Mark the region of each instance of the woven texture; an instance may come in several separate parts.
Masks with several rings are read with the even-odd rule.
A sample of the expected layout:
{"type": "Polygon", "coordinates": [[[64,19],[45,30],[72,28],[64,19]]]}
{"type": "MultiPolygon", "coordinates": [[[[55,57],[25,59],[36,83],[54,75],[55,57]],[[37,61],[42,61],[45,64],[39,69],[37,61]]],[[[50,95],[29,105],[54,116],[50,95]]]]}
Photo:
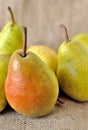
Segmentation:
{"type": "MultiPolygon", "coordinates": [[[[0,29],[9,21],[10,17],[9,13],[7,9],[8,6],[11,6],[13,10],[15,18],[17,22],[22,24],[22,26],[27,26],[28,30],[28,45],[30,46],[36,44],[43,44],[51,47],[57,50],[58,47],[64,39],[64,35],[59,26],[62,23],[66,25],[68,29],[69,35],[72,36],[75,34],[83,32],[88,32],[88,13],[87,15],[88,9],[88,0],[0,0],[0,29]]],[[[48,116],[40,118],[32,119],[21,115],[12,110],[9,106],[0,114],[0,130],[88,130],[88,103],[79,103],[72,100],[66,97],[64,99],[65,103],[61,106],[55,106],[52,112],[48,116]]]]}
{"type": "Polygon", "coordinates": [[[55,106],[53,110],[50,114],[45,117],[38,118],[34,118],[32,119],[28,117],[26,117],[14,111],[9,107],[4,111],[0,115],[0,130],[88,130],[88,103],[80,103],[73,101],[72,100],[65,97],[64,99],[63,97],[64,103],[64,104],[60,106],[55,106]]]}

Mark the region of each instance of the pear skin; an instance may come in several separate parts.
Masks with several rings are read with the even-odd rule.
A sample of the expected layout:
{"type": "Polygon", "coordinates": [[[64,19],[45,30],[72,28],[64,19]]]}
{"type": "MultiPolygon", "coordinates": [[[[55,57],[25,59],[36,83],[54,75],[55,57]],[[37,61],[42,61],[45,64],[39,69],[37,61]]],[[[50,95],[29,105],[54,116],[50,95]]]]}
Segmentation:
{"type": "Polygon", "coordinates": [[[8,64],[9,58],[8,56],[0,55],[0,112],[2,112],[5,108],[7,103],[5,95],[5,89],[4,86],[5,88],[4,84],[5,86],[5,81],[7,73],[8,64]]]}
{"type": "Polygon", "coordinates": [[[20,50],[14,52],[10,59],[8,70],[8,72],[5,84],[5,92],[7,100],[11,107],[18,112],[27,116],[32,117],[37,117],[44,116],[51,112],[54,107],[55,103],[56,103],[59,91],[57,78],[56,77],[53,71],[40,59],[37,55],[32,52],[27,52],[27,55],[24,57],[22,57],[21,53],[23,52],[20,50]]]}
{"type": "Polygon", "coordinates": [[[73,39],[74,39],[82,43],[87,47],[88,47],[88,34],[86,33],[80,33],[82,34],[78,34],[73,37],[73,39]]]}
{"type": "Polygon", "coordinates": [[[28,51],[31,51],[40,57],[40,59],[44,61],[55,73],[56,71],[58,59],[57,54],[55,50],[49,47],[42,45],[35,45],[30,47],[29,46],[28,51]]]}

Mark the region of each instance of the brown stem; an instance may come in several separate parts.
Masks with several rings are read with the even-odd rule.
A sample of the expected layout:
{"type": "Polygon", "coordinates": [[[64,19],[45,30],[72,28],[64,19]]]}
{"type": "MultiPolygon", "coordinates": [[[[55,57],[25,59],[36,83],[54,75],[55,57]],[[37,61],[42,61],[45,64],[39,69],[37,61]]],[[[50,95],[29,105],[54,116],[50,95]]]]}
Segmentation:
{"type": "Polygon", "coordinates": [[[22,28],[24,29],[24,39],[23,48],[22,57],[25,57],[26,56],[27,44],[27,28],[26,27],[22,28]]]}
{"type": "Polygon", "coordinates": [[[14,17],[11,7],[9,5],[8,9],[10,13],[13,25],[14,24],[16,23],[14,17]]]}
{"type": "Polygon", "coordinates": [[[60,98],[58,98],[57,101],[62,104],[64,104],[64,101],[60,98]]]}
{"type": "Polygon", "coordinates": [[[64,29],[65,33],[66,41],[66,43],[70,41],[69,38],[67,29],[65,25],[62,24],[61,23],[60,28],[64,29]]]}

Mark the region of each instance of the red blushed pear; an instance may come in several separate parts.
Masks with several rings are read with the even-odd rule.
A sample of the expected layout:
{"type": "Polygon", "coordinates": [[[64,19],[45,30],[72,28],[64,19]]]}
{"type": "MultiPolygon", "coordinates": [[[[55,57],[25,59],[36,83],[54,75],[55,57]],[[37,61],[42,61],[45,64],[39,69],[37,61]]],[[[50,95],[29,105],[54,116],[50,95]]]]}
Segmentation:
{"type": "Polygon", "coordinates": [[[27,44],[26,46],[27,40],[27,31],[25,27],[24,30],[25,33],[24,38],[24,45],[23,50],[19,50],[15,51],[11,57],[9,64],[7,78],[6,77],[5,87],[5,91],[7,100],[11,107],[18,112],[27,116],[32,117],[37,117],[44,116],[51,112],[57,100],[59,91],[58,82],[56,77],[53,71],[40,59],[37,55],[32,52],[26,52],[27,44]]]}

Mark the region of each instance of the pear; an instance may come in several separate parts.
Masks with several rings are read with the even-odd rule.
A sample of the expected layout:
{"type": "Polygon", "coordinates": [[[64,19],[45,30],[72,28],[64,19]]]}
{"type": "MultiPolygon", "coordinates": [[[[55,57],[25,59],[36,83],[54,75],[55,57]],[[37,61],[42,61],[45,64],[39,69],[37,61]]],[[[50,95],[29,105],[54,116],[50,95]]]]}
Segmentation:
{"type": "Polygon", "coordinates": [[[1,112],[5,109],[7,102],[5,97],[5,93],[4,86],[7,73],[8,64],[9,58],[9,57],[4,55],[0,55],[0,112],[1,112]]]}
{"type": "Polygon", "coordinates": [[[8,68],[8,72],[5,84],[5,92],[7,100],[11,107],[18,112],[24,115],[31,117],[37,117],[44,116],[51,112],[57,100],[59,91],[58,84],[58,82],[56,76],[52,70],[35,54],[32,52],[26,52],[26,39],[27,31],[25,27],[24,29],[25,33],[24,42],[24,49],[22,50],[18,50],[13,53],[10,59],[9,65],[8,68]]]}
{"type": "Polygon", "coordinates": [[[84,101],[88,101],[88,66],[87,68],[88,62],[88,48],[80,42],[78,42],[72,39],[72,41],[70,38],[70,41],[68,36],[66,27],[63,25],[60,26],[65,29],[66,35],[66,41],[63,42],[60,46],[58,50],[58,61],[59,59],[57,70],[57,75],[59,82],[59,84],[63,91],[69,96],[73,99],[77,101],[83,102],[84,101]]]}
{"type": "Polygon", "coordinates": [[[73,37],[73,39],[80,41],[82,43],[87,47],[88,47],[88,33],[80,33],[82,34],[78,34],[73,37]]]}
{"type": "Polygon", "coordinates": [[[29,46],[28,51],[32,51],[34,53],[38,56],[39,56],[41,60],[43,60],[55,73],[56,71],[58,59],[56,51],[53,49],[44,45],[35,45],[30,47],[29,46]]]}
{"type": "Polygon", "coordinates": [[[21,25],[17,24],[15,21],[12,11],[10,7],[8,7],[8,9],[11,15],[12,20],[5,25],[0,34],[0,54],[5,55],[11,55],[15,50],[20,49],[22,48],[23,38],[23,34],[21,25]]]}

